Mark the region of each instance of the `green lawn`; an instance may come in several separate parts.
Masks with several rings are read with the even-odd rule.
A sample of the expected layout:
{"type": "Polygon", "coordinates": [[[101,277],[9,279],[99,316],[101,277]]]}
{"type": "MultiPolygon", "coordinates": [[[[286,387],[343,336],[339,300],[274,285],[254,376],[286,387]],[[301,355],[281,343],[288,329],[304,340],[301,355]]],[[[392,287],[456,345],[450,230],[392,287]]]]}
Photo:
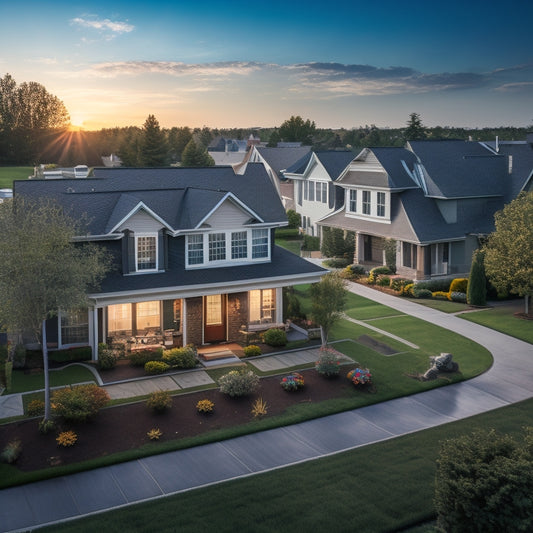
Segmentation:
{"type": "Polygon", "coordinates": [[[533,344],[533,320],[526,320],[515,317],[513,313],[507,308],[503,307],[497,307],[480,311],[462,314],[459,316],[466,320],[477,323],[525,341],[526,342],[533,344]]]}
{"type": "Polygon", "coordinates": [[[34,167],[0,167],[0,188],[13,188],[13,180],[22,180],[26,179],[31,175],[33,175],[34,167]]]}
{"type": "MultiPolygon", "coordinates": [[[[275,531],[323,531],[373,533],[399,531],[434,519],[433,499],[436,464],[440,443],[446,439],[469,433],[476,429],[495,428],[498,432],[518,435],[523,426],[533,426],[533,399],[470,418],[299,465],[191,491],[141,504],[42,529],[43,532],[128,531],[137,533],[154,531],[169,532],[179,529],[180,533],[251,531],[259,533],[275,531]]],[[[431,531],[422,526],[416,531],[431,531]]]]}
{"type": "Polygon", "coordinates": [[[300,250],[302,242],[302,238],[297,229],[284,228],[276,229],[275,238],[275,244],[284,248],[288,250],[297,255],[300,255],[300,250]]]}
{"type": "MultiPolygon", "coordinates": [[[[95,382],[95,376],[86,368],[80,365],[72,365],[68,367],[60,370],[54,370],[50,372],[50,386],[53,387],[91,381],[95,382]]],[[[20,370],[13,371],[12,388],[8,393],[15,393],[26,392],[44,389],[44,373],[30,374],[26,374],[20,370]]]]}

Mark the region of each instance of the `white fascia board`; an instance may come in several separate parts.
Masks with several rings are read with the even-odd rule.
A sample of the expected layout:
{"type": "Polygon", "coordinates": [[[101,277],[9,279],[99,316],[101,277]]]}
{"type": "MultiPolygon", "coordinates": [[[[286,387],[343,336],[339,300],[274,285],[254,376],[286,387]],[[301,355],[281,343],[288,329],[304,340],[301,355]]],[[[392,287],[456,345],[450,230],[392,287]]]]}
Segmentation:
{"type": "Polygon", "coordinates": [[[142,201],[137,204],[135,208],[131,210],[128,214],[111,229],[110,233],[113,233],[115,231],[124,223],[130,218],[142,209],[143,209],[151,216],[156,220],[162,224],[167,230],[171,231],[174,229],[168,225],[162,218],[149,208],[142,201]]]}
{"type": "Polygon", "coordinates": [[[208,213],[197,225],[195,229],[199,229],[206,220],[213,215],[220,206],[228,199],[234,202],[238,206],[251,216],[263,222],[265,221],[256,213],[245,204],[241,201],[232,193],[228,191],[224,196],[208,213]]]}
{"type": "Polygon", "coordinates": [[[224,293],[244,292],[252,290],[274,288],[319,282],[328,271],[320,273],[312,273],[266,278],[258,278],[250,280],[236,280],[224,283],[208,284],[197,286],[184,286],[164,287],[155,289],[95,294],[88,295],[94,306],[98,308],[121,303],[134,303],[143,301],[188,298],[224,293]]]}
{"type": "Polygon", "coordinates": [[[114,240],[119,240],[124,237],[124,233],[111,233],[107,234],[99,235],[94,235],[76,236],[72,238],[73,242],[89,242],[93,241],[114,240]]]}

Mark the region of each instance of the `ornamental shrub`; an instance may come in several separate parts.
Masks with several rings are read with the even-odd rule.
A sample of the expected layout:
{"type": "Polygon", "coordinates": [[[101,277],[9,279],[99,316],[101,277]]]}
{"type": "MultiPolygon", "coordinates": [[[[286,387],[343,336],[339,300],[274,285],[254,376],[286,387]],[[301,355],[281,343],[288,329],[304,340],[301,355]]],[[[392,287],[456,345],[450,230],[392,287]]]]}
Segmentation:
{"type": "Polygon", "coordinates": [[[448,300],[448,292],[440,291],[436,291],[432,293],[432,297],[435,299],[442,300],[448,300]]]}
{"type": "Polygon", "coordinates": [[[432,297],[432,293],[430,290],[426,289],[420,289],[415,286],[413,289],[413,294],[415,298],[426,299],[431,299],[432,297]]]}
{"type": "Polygon", "coordinates": [[[211,401],[207,399],[204,399],[197,402],[196,407],[197,411],[200,413],[208,414],[213,412],[214,406],[214,402],[211,401]]]}
{"type": "Polygon", "coordinates": [[[367,280],[369,284],[375,284],[379,275],[389,275],[394,273],[391,270],[388,266],[380,266],[374,268],[370,270],[369,275],[367,280]]]}
{"type": "Polygon", "coordinates": [[[401,292],[404,287],[409,284],[413,284],[413,280],[405,278],[391,278],[390,283],[390,288],[395,291],[400,292],[401,292]]]}
{"type": "Polygon", "coordinates": [[[193,346],[185,346],[187,347],[175,348],[163,351],[162,361],[172,367],[186,369],[194,368],[198,362],[196,351],[193,346]]]}
{"type": "Polygon", "coordinates": [[[414,283],[410,283],[405,285],[404,285],[400,293],[400,295],[410,297],[414,297],[414,289],[415,285],[414,283]]]}
{"type": "Polygon", "coordinates": [[[266,331],[263,335],[263,339],[265,343],[271,346],[285,346],[287,343],[287,336],[285,331],[280,329],[273,328],[266,331]]]}
{"type": "Polygon", "coordinates": [[[98,366],[100,370],[106,370],[111,369],[115,367],[117,362],[117,358],[114,352],[108,345],[104,343],[100,343],[98,346],[98,366]]]}
{"type": "Polygon", "coordinates": [[[249,370],[234,370],[222,376],[219,380],[220,392],[227,394],[232,397],[238,397],[248,395],[254,392],[259,387],[259,377],[253,372],[249,370]]]}
{"type": "Polygon", "coordinates": [[[349,279],[358,279],[366,274],[366,269],[361,265],[357,264],[353,264],[346,267],[340,274],[342,278],[349,279]]]}
{"type": "Polygon", "coordinates": [[[316,251],[320,250],[320,238],[316,236],[313,236],[305,234],[303,238],[302,250],[307,251],[316,251]]]}
{"type": "Polygon", "coordinates": [[[334,258],[328,259],[323,262],[327,267],[332,268],[344,268],[348,266],[350,262],[350,260],[346,258],[340,257],[336,257],[334,258]]]}
{"type": "Polygon", "coordinates": [[[144,369],[147,374],[152,375],[162,374],[163,373],[170,369],[170,365],[162,361],[149,361],[144,365],[144,369]]]}
{"type": "Polygon", "coordinates": [[[53,420],[49,419],[44,419],[39,422],[39,432],[44,435],[55,429],[55,423],[53,420]]]}
{"type": "Polygon", "coordinates": [[[27,406],[27,415],[31,417],[41,416],[44,415],[45,407],[44,401],[39,399],[35,399],[31,401],[30,401],[27,406]]]}
{"type": "Polygon", "coordinates": [[[97,414],[99,410],[107,404],[110,398],[107,392],[102,388],[94,384],[87,384],[62,388],[53,392],[51,400],[52,408],[57,415],[62,416],[65,420],[75,422],[84,422],[97,414]]]}
{"type": "Polygon", "coordinates": [[[266,402],[263,398],[257,398],[253,403],[251,412],[254,417],[254,418],[258,418],[267,414],[268,410],[268,406],[266,402]]]}
{"type": "Polygon", "coordinates": [[[427,289],[433,292],[440,291],[448,292],[450,286],[451,280],[448,278],[444,278],[440,279],[436,279],[432,280],[421,281],[416,284],[418,288],[422,288],[427,289]]]}
{"type": "Polygon", "coordinates": [[[390,286],[390,282],[391,280],[389,276],[379,276],[377,280],[377,285],[379,286],[386,287],[390,286]]]}
{"type": "Polygon", "coordinates": [[[339,357],[336,351],[327,348],[325,349],[321,349],[319,358],[315,365],[315,368],[318,373],[326,377],[331,377],[338,376],[340,369],[340,362],[339,357]]]}
{"type": "Polygon", "coordinates": [[[49,354],[49,360],[59,363],[64,363],[76,361],[84,361],[92,359],[92,351],[91,347],[87,346],[88,347],[79,347],[60,350],[50,351],[49,354]]]}
{"type": "Polygon", "coordinates": [[[246,357],[253,357],[258,356],[262,354],[261,349],[259,346],[251,344],[243,348],[245,358],[246,357]]]}
{"type": "Polygon", "coordinates": [[[133,351],[128,357],[129,362],[134,366],[140,366],[144,367],[147,362],[152,361],[160,361],[162,358],[163,352],[162,348],[153,350],[151,349],[139,350],[133,351]]]}
{"type": "Polygon", "coordinates": [[[465,303],[467,302],[467,298],[466,293],[462,292],[454,291],[449,293],[449,299],[452,301],[456,302],[465,303]]]}
{"type": "Polygon", "coordinates": [[[163,433],[162,432],[159,428],[154,428],[147,432],[147,436],[148,436],[150,440],[159,440],[163,433]]]}
{"type": "Polygon", "coordinates": [[[467,290],[467,303],[474,306],[485,306],[487,301],[487,283],[484,265],[484,251],[476,250],[473,255],[467,290]]]}
{"type": "Polygon", "coordinates": [[[147,400],[146,405],[151,409],[157,412],[163,412],[171,408],[173,401],[169,391],[155,391],[150,394],[147,400]]]}
{"type": "Polygon", "coordinates": [[[15,462],[18,458],[22,450],[21,441],[19,440],[15,440],[9,442],[4,448],[0,455],[0,460],[5,463],[11,464],[15,462]]]}
{"type": "Polygon", "coordinates": [[[304,379],[302,375],[298,372],[294,372],[282,378],[280,384],[284,390],[291,392],[291,391],[295,391],[299,389],[304,387],[304,379]]]}
{"type": "Polygon", "coordinates": [[[455,292],[460,292],[465,293],[467,292],[468,282],[468,278],[455,278],[457,279],[453,279],[450,285],[449,290],[450,293],[455,292]]]}
{"type": "Polygon", "coordinates": [[[59,446],[68,447],[73,446],[77,441],[78,437],[76,433],[71,430],[67,430],[69,431],[64,431],[59,434],[56,440],[59,446]]]}
{"type": "Polygon", "coordinates": [[[372,376],[369,370],[364,368],[356,368],[348,372],[347,376],[355,386],[370,384],[372,383],[372,376]]]}

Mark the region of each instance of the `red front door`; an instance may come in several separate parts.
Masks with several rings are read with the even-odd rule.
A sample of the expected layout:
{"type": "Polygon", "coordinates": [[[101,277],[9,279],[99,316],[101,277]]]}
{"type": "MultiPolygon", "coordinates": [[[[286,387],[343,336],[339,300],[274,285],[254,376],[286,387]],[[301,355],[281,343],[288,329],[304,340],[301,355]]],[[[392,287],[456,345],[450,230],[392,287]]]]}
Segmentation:
{"type": "Polygon", "coordinates": [[[204,342],[207,343],[226,341],[226,320],[225,295],[212,295],[204,297],[204,342]]]}

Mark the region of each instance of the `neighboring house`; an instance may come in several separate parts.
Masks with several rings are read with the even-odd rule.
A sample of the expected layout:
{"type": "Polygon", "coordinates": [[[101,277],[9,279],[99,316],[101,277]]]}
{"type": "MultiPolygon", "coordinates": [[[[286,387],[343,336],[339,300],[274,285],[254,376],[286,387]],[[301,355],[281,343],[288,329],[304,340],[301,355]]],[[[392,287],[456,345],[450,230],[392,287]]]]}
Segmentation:
{"type": "Polygon", "coordinates": [[[295,208],[294,202],[293,185],[286,180],[283,175],[283,171],[291,166],[305,155],[310,152],[311,147],[307,146],[301,146],[300,143],[290,143],[290,146],[276,147],[267,147],[254,145],[242,163],[234,166],[236,172],[240,173],[244,172],[248,163],[262,163],[275,186],[284,206],[285,210],[295,208]]]}
{"type": "Polygon", "coordinates": [[[244,140],[227,139],[222,137],[218,137],[209,144],[208,148],[208,152],[215,162],[215,166],[221,166],[234,165],[240,163],[246,155],[248,147],[248,142],[244,140]]]}
{"type": "Polygon", "coordinates": [[[34,168],[34,178],[54,179],[73,178],[86,178],[89,174],[89,168],[85,165],[80,165],[70,168],[58,168],[60,167],[46,169],[46,165],[41,165],[34,168]]]}
{"type": "Polygon", "coordinates": [[[458,141],[412,141],[404,148],[365,148],[350,163],[335,183],[344,189],[345,196],[343,208],[319,221],[319,225],[339,228],[356,232],[356,247],[354,262],[370,267],[385,264],[384,244],[386,239],[395,240],[397,249],[396,264],[398,274],[417,280],[439,277],[468,275],[473,251],[480,246],[480,241],[494,229],[494,214],[522,190],[531,190],[533,163],[531,137],[527,143],[513,144],[500,143],[499,152],[482,143],[458,141]]]}
{"type": "Polygon", "coordinates": [[[293,165],[283,172],[284,177],[293,185],[294,208],[301,216],[301,227],[304,232],[310,235],[318,235],[317,221],[337,210],[344,204],[344,190],[339,187],[335,187],[334,183],[356,155],[350,151],[318,151],[308,153],[293,165]]]}
{"type": "Polygon", "coordinates": [[[0,189],[0,203],[1,203],[7,199],[12,198],[13,194],[13,193],[12,189],[8,188],[4,188],[0,189]]]}
{"type": "Polygon", "coordinates": [[[48,323],[48,341],[59,348],[90,344],[96,357],[96,348],[99,342],[121,342],[133,349],[163,342],[167,345],[202,344],[242,340],[244,330],[263,330],[283,323],[282,288],[296,284],[318,282],[326,270],[274,245],[274,229],[287,224],[285,210],[262,164],[248,164],[245,175],[236,175],[231,167],[146,169],[125,168],[95,169],[93,178],[79,179],[15,181],[14,197],[51,198],[75,213],[87,213],[90,220],[87,235],[77,237],[78,241],[90,241],[106,248],[114,259],[115,267],[103,281],[98,292],[90,295],[90,308],[74,313],[64,313],[48,323]]]}
{"type": "Polygon", "coordinates": [[[102,162],[105,167],[112,167],[110,168],[118,167],[122,166],[122,162],[121,158],[117,155],[112,153],[108,156],[101,156],[102,162]]]}

